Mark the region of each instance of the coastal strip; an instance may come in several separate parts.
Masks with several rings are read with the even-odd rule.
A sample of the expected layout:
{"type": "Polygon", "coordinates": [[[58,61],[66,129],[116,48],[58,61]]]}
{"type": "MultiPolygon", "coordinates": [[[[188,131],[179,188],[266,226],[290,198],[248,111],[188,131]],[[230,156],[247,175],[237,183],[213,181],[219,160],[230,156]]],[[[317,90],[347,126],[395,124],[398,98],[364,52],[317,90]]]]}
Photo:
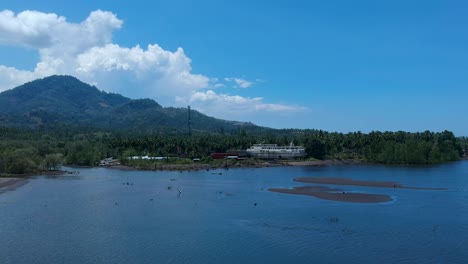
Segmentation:
{"type": "Polygon", "coordinates": [[[8,190],[19,187],[27,183],[28,182],[26,179],[20,178],[0,178],[0,189],[1,191],[6,190],[8,190]]]}
{"type": "Polygon", "coordinates": [[[370,181],[354,180],[350,178],[344,178],[322,177],[300,177],[292,179],[297,182],[308,183],[322,184],[345,185],[368,187],[396,188],[410,189],[421,190],[447,190],[447,188],[441,188],[419,187],[412,187],[404,186],[397,182],[379,181],[370,181]]]}
{"type": "Polygon", "coordinates": [[[339,165],[359,165],[364,164],[366,163],[361,160],[351,159],[340,159],[342,160],[334,159],[328,159],[324,160],[315,160],[295,161],[287,161],[286,164],[290,166],[320,166],[339,165]]]}
{"type": "Polygon", "coordinates": [[[289,194],[303,195],[312,196],[320,199],[336,201],[344,202],[359,203],[376,203],[387,202],[392,201],[391,197],[387,195],[379,194],[360,193],[352,192],[345,192],[339,189],[325,187],[323,186],[305,186],[301,187],[293,187],[292,189],[282,188],[269,188],[268,190],[273,192],[289,194]]]}

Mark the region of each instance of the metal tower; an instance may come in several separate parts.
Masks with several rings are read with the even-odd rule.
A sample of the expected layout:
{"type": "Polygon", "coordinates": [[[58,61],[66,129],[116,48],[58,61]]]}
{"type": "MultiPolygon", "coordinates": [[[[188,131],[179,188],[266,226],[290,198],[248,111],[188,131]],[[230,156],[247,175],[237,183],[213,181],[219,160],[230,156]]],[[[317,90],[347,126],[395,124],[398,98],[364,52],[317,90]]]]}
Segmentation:
{"type": "Polygon", "coordinates": [[[188,126],[189,136],[193,135],[192,134],[191,121],[191,109],[189,105],[188,107],[188,126]]]}

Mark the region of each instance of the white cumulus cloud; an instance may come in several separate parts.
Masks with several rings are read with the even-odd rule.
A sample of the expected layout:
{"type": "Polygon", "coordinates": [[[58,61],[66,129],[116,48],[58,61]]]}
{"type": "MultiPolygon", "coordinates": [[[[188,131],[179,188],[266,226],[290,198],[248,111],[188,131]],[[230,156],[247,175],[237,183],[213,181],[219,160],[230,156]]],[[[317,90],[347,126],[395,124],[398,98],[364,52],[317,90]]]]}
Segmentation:
{"type": "Polygon", "coordinates": [[[208,77],[198,74],[191,73],[191,61],[180,48],[173,52],[165,50],[156,44],[150,45],[144,50],[138,45],[131,48],[123,47],[112,43],[112,35],[113,31],[120,28],[123,23],[114,13],[99,10],[91,12],[87,18],[80,23],[70,23],[63,17],[55,14],[32,11],[26,11],[16,14],[8,10],[0,11],[0,44],[34,48],[39,51],[40,59],[33,71],[23,71],[5,65],[0,68],[0,91],[11,88],[33,79],[55,74],[66,74],[73,75],[88,83],[97,83],[101,89],[122,93],[136,97],[172,97],[181,93],[190,93],[196,90],[207,87],[210,81],[208,77]]]}
{"type": "Polygon", "coordinates": [[[283,104],[272,104],[264,102],[264,98],[260,97],[245,97],[237,95],[219,94],[211,90],[203,91],[194,92],[189,99],[178,97],[177,101],[182,105],[187,104],[191,105],[193,108],[206,113],[211,113],[213,116],[224,119],[237,119],[241,117],[248,118],[251,120],[256,120],[255,116],[259,113],[268,113],[273,114],[281,112],[282,113],[290,114],[309,111],[306,107],[283,104]]]}
{"type": "Polygon", "coordinates": [[[10,65],[0,65],[0,92],[32,80],[55,74],[73,75],[88,83],[94,84],[101,89],[118,93],[135,98],[150,97],[161,103],[181,105],[190,104],[205,113],[223,118],[229,118],[222,113],[286,112],[304,111],[303,107],[265,103],[263,98],[252,98],[235,95],[217,94],[209,89],[226,87],[225,83],[233,83],[236,88],[249,88],[260,80],[250,81],[240,78],[224,78],[222,83],[216,78],[212,78],[192,72],[192,62],[181,47],[174,51],[165,50],[157,44],[151,44],[145,47],[124,47],[112,42],[112,33],[122,27],[123,21],[111,12],[99,10],[91,12],[88,17],[78,23],[69,22],[65,17],[56,14],[27,10],[17,14],[8,10],[0,11],[0,45],[23,47],[35,49],[39,52],[39,60],[32,71],[18,69],[10,65]]]}
{"type": "Polygon", "coordinates": [[[252,86],[253,84],[253,82],[245,80],[246,79],[238,78],[225,78],[224,80],[228,82],[234,82],[236,85],[236,87],[243,88],[248,88],[252,86]]]}

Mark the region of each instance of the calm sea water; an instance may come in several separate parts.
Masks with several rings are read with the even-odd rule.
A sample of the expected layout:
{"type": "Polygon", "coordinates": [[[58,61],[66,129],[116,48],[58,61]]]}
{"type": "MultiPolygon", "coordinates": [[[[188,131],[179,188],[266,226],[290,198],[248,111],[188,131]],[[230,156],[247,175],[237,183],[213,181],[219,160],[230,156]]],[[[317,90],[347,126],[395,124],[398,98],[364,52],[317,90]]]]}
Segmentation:
{"type": "Polygon", "coordinates": [[[37,176],[16,190],[0,193],[0,263],[238,263],[468,263],[468,161],[463,161],[432,167],[338,166],[312,168],[294,167],[218,170],[190,172],[158,172],[124,171],[103,168],[77,169],[80,174],[57,177],[37,176]],[[269,192],[266,188],[302,186],[307,184],[293,182],[292,178],[301,176],[322,177],[349,177],[362,180],[396,181],[408,186],[423,187],[447,187],[447,191],[412,190],[345,186],[345,190],[387,194],[392,196],[393,202],[373,204],[348,203],[323,200],[313,197],[269,192]],[[177,188],[183,190],[179,196],[177,188]],[[134,185],[122,185],[127,182],[134,185]]]}

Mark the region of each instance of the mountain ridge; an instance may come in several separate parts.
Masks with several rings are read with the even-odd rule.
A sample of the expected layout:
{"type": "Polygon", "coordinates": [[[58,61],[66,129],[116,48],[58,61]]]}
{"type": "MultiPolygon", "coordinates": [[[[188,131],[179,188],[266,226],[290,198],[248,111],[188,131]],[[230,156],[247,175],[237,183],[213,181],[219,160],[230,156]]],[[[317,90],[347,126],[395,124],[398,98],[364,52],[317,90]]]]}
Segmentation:
{"type": "MultiPolygon", "coordinates": [[[[29,82],[12,89],[0,93],[0,122],[5,126],[36,128],[51,128],[63,126],[84,126],[105,129],[136,129],[154,131],[188,132],[188,112],[187,108],[163,107],[152,99],[147,98],[141,99],[131,99],[118,94],[101,91],[96,87],[85,83],[75,77],[66,75],[54,75],[29,82]]],[[[232,131],[242,128],[261,128],[249,122],[229,121],[208,116],[195,110],[191,110],[191,122],[193,131],[221,133],[232,131]]]]}

